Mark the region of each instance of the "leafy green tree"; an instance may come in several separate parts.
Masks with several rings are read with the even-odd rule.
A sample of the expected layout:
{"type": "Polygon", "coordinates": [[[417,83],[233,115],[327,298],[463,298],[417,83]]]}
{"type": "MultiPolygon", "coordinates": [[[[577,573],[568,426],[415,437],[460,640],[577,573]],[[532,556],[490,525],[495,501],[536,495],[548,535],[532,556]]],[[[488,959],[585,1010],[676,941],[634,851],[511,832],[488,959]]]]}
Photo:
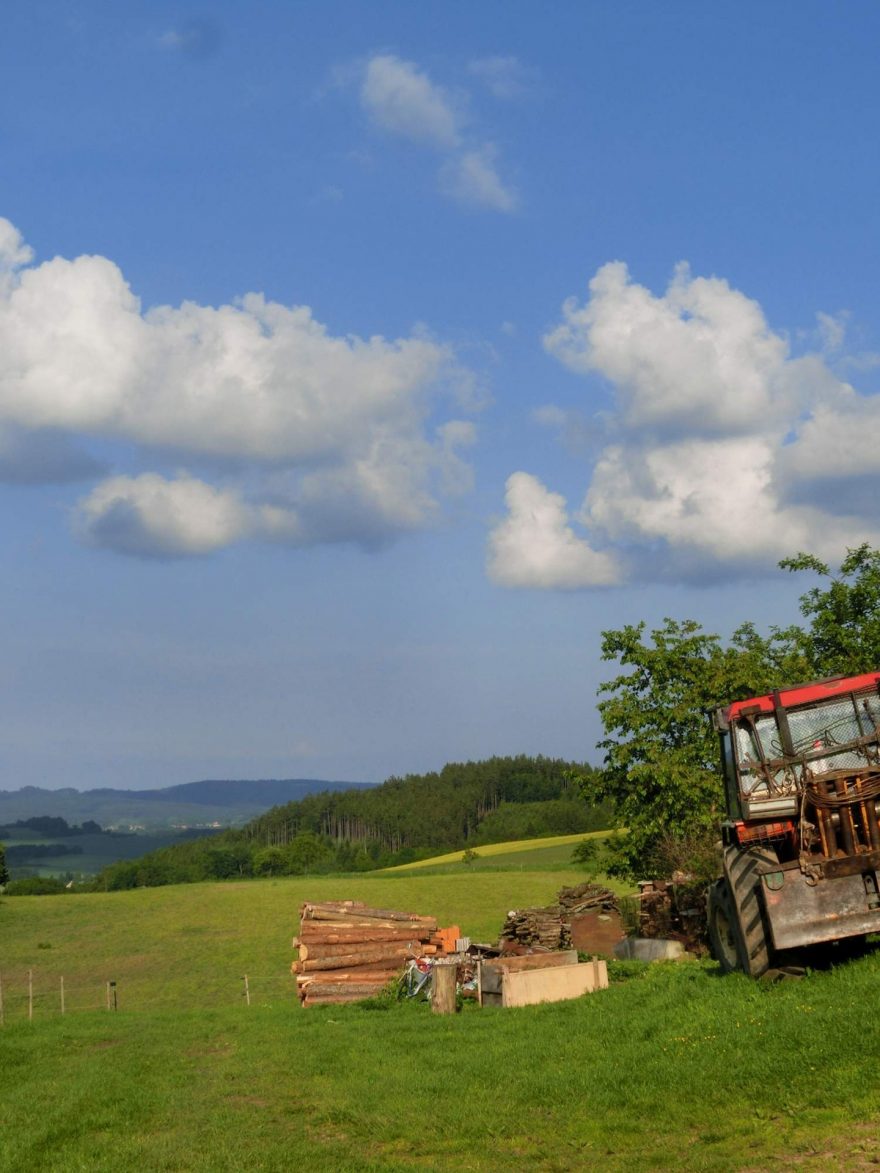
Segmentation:
{"type": "Polygon", "coordinates": [[[306,874],[318,870],[321,863],[328,862],[331,857],[330,851],[317,835],[311,832],[304,832],[296,837],[285,850],[285,872],[289,874],[306,874]]]}
{"type": "Polygon", "coordinates": [[[253,868],[254,874],[259,876],[280,875],[285,874],[286,864],[285,855],[282,849],[278,847],[266,847],[255,852],[253,858],[253,868]]]}
{"type": "Polygon", "coordinates": [[[572,863],[586,868],[591,876],[598,871],[598,859],[600,852],[600,845],[598,841],[591,839],[584,839],[574,847],[571,857],[572,863]]]}
{"type": "MultiPolygon", "coordinates": [[[[250,875],[252,870],[252,856],[250,846],[243,842],[231,841],[210,846],[206,854],[205,864],[208,876],[212,878],[229,878],[250,875]]],[[[158,852],[154,855],[162,858],[162,863],[166,862],[165,853],[158,852]]],[[[167,879],[160,882],[174,882],[167,879]]]]}
{"type": "Polygon", "coordinates": [[[864,544],[848,551],[836,575],[832,574],[827,564],[812,555],[801,553],[780,563],[781,567],[794,572],[812,572],[827,580],[827,585],[813,587],[800,598],[800,610],[809,623],[807,631],[791,631],[817,676],[841,674],[848,675],[880,669],[880,552],[864,544]]]}
{"type": "Polygon", "coordinates": [[[5,851],[4,846],[0,843],[0,886],[6,885],[9,880],[9,874],[6,863],[5,851]]]}
{"type": "Polygon", "coordinates": [[[717,746],[705,716],[707,709],[726,695],[728,660],[718,636],[704,632],[697,622],[668,620],[646,640],[644,623],[602,633],[602,659],[618,661],[624,671],[600,687],[599,710],[605,735],[600,744],[605,756],[605,770],[582,780],[585,796],[592,801],[611,800],[628,835],[618,841],[611,868],[616,874],[634,875],[652,872],[659,864],[657,847],[670,828],[709,830],[717,820],[722,794],[716,768],[717,746]]]}

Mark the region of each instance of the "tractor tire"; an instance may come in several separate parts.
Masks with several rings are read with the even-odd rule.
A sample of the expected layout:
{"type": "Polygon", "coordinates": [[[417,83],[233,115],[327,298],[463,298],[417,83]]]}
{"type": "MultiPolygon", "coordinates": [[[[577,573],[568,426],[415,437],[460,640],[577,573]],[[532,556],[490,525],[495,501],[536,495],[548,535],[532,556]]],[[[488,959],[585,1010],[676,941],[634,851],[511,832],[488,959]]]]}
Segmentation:
{"type": "Polygon", "coordinates": [[[708,920],[708,932],[711,955],[719,964],[723,973],[729,973],[741,968],[739,955],[738,934],[735,924],[731,894],[726,878],[721,878],[713,883],[709,888],[707,904],[708,920]]]}
{"type": "Polygon", "coordinates": [[[729,845],[724,851],[724,882],[727,888],[730,914],[730,933],[736,944],[737,967],[753,978],[760,978],[771,966],[770,934],[766,921],[760,889],[759,867],[776,865],[778,861],[776,854],[768,848],[758,847],[746,850],[729,845]]]}

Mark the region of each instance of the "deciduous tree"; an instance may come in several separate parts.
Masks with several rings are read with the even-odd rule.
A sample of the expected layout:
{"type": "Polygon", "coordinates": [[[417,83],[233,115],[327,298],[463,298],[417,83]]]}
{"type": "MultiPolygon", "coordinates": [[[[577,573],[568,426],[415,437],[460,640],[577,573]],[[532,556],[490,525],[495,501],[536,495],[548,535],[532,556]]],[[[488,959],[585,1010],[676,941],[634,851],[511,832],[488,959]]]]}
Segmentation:
{"type": "Polygon", "coordinates": [[[779,566],[794,572],[812,572],[826,580],[825,585],[815,585],[800,598],[800,610],[810,626],[797,633],[803,653],[810,662],[816,675],[852,674],[880,669],[880,552],[864,544],[857,548],[849,550],[836,575],[831,572],[827,564],[812,555],[800,553],[794,558],[783,560],[779,566]]]}

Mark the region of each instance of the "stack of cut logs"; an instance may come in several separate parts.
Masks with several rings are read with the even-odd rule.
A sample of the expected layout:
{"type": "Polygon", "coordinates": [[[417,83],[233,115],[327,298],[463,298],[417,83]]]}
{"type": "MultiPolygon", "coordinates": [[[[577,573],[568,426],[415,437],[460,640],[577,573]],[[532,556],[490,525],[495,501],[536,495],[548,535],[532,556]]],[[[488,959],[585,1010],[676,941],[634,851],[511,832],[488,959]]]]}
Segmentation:
{"type": "Polygon", "coordinates": [[[611,890],[591,882],[586,882],[575,886],[561,888],[558,895],[559,906],[564,915],[569,916],[578,915],[597,909],[608,912],[617,911],[617,898],[611,890]]]}
{"type": "Polygon", "coordinates": [[[501,935],[501,946],[503,950],[509,944],[519,948],[538,949],[552,951],[569,949],[571,945],[570,926],[560,913],[559,908],[555,906],[537,908],[530,908],[509,912],[505,921],[501,935]]]}
{"type": "Polygon", "coordinates": [[[302,904],[299,936],[292,941],[300,956],[292,965],[292,972],[297,975],[298,995],[304,1006],[357,1001],[377,994],[403,969],[409,959],[438,953],[443,947],[436,919],[398,911],[372,908],[354,900],[302,904]]]}

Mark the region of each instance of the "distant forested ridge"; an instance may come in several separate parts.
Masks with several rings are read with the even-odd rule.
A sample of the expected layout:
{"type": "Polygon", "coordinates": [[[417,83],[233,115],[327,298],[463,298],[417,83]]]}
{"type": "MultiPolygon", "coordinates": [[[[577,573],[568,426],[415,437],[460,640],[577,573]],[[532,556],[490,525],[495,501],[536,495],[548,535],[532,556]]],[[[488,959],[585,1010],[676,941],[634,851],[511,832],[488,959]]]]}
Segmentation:
{"type": "Polygon", "coordinates": [[[439,772],[390,779],[373,789],[318,793],[272,809],[241,828],[167,848],[144,857],[107,867],[98,877],[97,887],[111,889],[240,876],[369,870],[485,843],[603,829],[611,825],[611,806],[589,807],[569,775],[591,773],[591,766],[549,758],[516,756],[446,766],[439,772]]]}
{"type": "Polygon", "coordinates": [[[39,816],[61,818],[71,824],[95,821],[105,828],[120,829],[142,828],[151,829],[204,825],[241,826],[273,806],[301,799],[312,792],[371,787],[369,783],[307,779],[262,779],[258,780],[205,780],[155,789],[131,790],[104,788],[80,791],[71,788],[51,789],[29,786],[14,791],[0,790],[0,824],[9,824],[39,816]]]}

